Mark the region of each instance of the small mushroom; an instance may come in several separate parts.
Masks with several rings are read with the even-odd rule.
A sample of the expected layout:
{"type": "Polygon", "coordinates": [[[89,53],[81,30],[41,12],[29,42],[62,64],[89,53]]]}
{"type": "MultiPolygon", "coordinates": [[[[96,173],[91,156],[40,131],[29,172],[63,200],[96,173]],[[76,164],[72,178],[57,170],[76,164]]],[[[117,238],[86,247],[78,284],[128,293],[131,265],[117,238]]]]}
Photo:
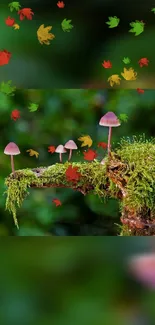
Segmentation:
{"type": "Polygon", "coordinates": [[[106,113],[101,119],[100,118],[99,125],[109,127],[108,142],[108,156],[110,156],[111,146],[111,139],[112,131],[112,127],[115,127],[120,126],[120,122],[116,115],[112,112],[110,112],[106,113]]]}
{"type": "Polygon", "coordinates": [[[20,151],[18,147],[14,142],[10,142],[5,148],[4,150],[4,154],[12,156],[11,157],[11,163],[12,171],[13,175],[15,173],[14,164],[13,156],[16,155],[20,154],[20,151]]]}
{"type": "Polygon", "coordinates": [[[77,150],[77,145],[76,144],[73,140],[69,140],[65,145],[64,148],[65,146],[65,148],[70,150],[69,155],[68,161],[70,161],[72,156],[72,150],[77,150]]]}
{"type": "Polygon", "coordinates": [[[67,152],[64,147],[64,146],[60,144],[56,149],[55,152],[58,153],[59,153],[60,164],[61,162],[62,164],[62,153],[66,153],[67,152]]]}

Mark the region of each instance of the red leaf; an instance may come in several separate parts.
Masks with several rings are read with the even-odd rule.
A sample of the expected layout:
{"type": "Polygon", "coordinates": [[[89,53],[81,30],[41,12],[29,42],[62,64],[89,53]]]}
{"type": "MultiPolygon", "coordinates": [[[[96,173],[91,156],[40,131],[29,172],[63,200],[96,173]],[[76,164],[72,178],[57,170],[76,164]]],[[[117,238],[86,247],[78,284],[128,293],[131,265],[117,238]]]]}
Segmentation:
{"type": "Polygon", "coordinates": [[[13,26],[15,23],[15,19],[10,17],[11,16],[8,16],[5,21],[6,25],[9,26],[13,26]]]}
{"type": "Polygon", "coordinates": [[[84,156],[84,159],[90,161],[94,160],[97,156],[97,154],[95,150],[89,149],[87,151],[83,152],[84,156]]]}
{"type": "Polygon", "coordinates": [[[55,146],[49,146],[48,148],[48,152],[53,153],[55,152],[56,148],[55,146]]]}
{"type": "Polygon", "coordinates": [[[55,205],[57,208],[57,206],[61,206],[62,204],[60,200],[56,198],[51,201],[56,204],[55,205]]]}
{"type": "Polygon", "coordinates": [[[66,173],[66,177],[68,181],[74,181],[72,182],[77,181],[80,179],[81,175],[78,171],[78,167],[72,167],[72,165],[70,165],[67,169],[65,175],[66,173]]]}
{"type": "Polygon", "coordinates": [[[60,8],[64,8],[65,5],[63,1],[58,1],[57,6],[60,8]]]}
{"type": "Polygon", "coordinates": [[[8,64],[11,57],[11,53],[6,50],[2,50],[4,51],[0,51],[0,66],[7,64],[8,64]]]}
{"type": "Polygon", "coordinates": [[[101,148],[106,149],[108,145],[106,144],[108,143],[103,142],[99,142],[98,145],[98,147],[103,147],[101,148]]]}
{"type": "Polygon", "coordinates": [[[112,68],[112,64],[110,60],[106,61],[104,59],[104,62],[102,64],[103,67],[109,69],[107,68],[112,68]]]}
{"type": "Polygon", "coordinates": [[[140,94],[143,94],[144,92],[144,90],[140,88],[137,88],[137,92],[140,94]]]}
{"type": "Polygon", "coordinates": [[[31,8],[24,8],[20,10],[19,9],[18,13],[20,16],[20,20],[24,20],[26,17],[28,20],[32,20],[32,15],[34,15],[34,13],[33,13],[31,8]]]}
{"type": "Polygon", "coordinates": [[[16,109],[12,111],[11,115],[11,119],[13,119],[15,121],[20,118],[20,111],[17,109],[16,109]]]}
{"type": "Polygon", "coordinates": [[[147,66],[148,66],[149,60],[146,58],[141,58],[138,62],[138,63],[140,67],[147,66]]]}

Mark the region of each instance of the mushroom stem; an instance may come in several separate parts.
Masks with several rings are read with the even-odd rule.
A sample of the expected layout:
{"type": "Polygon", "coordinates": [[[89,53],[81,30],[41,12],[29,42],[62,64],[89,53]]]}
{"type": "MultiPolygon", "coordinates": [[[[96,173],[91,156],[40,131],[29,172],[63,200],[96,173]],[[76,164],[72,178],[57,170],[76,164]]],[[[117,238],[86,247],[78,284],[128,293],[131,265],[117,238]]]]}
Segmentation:
{"type": "Polygon", "coordinates": [[[60,164],[61,162],[62,164],[62,153],[59,153],[60,164]]]}
{"type": "Polygon", "coordinates": [[[14,164],[13,155],[11,155],[11,163],[12,173],[14,174],[15,173],[14,164]]]}
{"type": "Polygon", "coordinates": [[[70,149],[68,161],[70,161],[72,156],[72,149],[70,149]]]}
{"type": "Polygon", "coordinates": [[[108,141],[108,156],[110,156],[111,146],[111,139],[112,131],[112,127],[109,127],[108,141]]]}

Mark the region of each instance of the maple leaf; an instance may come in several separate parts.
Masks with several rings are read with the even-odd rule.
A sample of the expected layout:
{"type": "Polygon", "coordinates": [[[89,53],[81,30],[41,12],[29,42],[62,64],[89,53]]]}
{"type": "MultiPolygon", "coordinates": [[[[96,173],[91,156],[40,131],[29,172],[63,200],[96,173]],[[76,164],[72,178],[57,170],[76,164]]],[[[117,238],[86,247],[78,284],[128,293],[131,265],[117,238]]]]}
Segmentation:
{"type": "Polygon", "coordinates": [[[134,33],[135,33],[135,36],[137,36],[141,34],[143,31],[144,33],[144,24],[145,26],[144,22],[136,20],[135,22],[131,22],[130,25],[132,27],[129,31],[129,32],[134,33]]]}
{"type": "Polygon", "coordinates": [[[72,167],[72,165],[70,165],[67,169],[65,175],[66,173],[66,177],[68,181],[74,181],[72,182],[77,181],[80,179],[81,175],[78,171],[78,167],[72,167]]]}
{"type": "Polygon", "coordinates": [[[55,203],[56,207],[63,205],[62,204],[60,200],[56,198],[51,201],[54,203],[55,203]]]}
{"type": "Polygon", "coordinates": [[[11,53],[6,50],[2,50],[4,51],[0,51],[0,66],[4,65],[9,63],[11,57],[11,53]]]}
{"type": "Polygon", "coordinates": [[[111,28],[117,27],[120,21],[120,19],[115,16],[113,17],[108,17],[109,21],[105,23],[110,26],[108,27],[111,28]]]}
{"type": "Polygon", "coordinates": [[[124,63],[125,64],[129,64],[131,61],[129,57],[124,57],[124,59],[122,60],[124,63]]]}
{"type": "Polygon", "coordinates": [[[67,20],[66,18],[62,21],[61,25],[64,32],[70,32],[70,30],[75,26],[71,25],[71,21],[73,20],[67,20]]]}
{"type": "Polygon", "coordinates": [[[58,1],[57,6],[60,8],[64,8],[65,6],[64,2],[62,1],[58,1]]]}
{"type": "Polygon", "coordinates": [[[147,66],[148,66],[149,60],[146,58],[141,58],[138,62],[138,63],[140,67],[147,66]]]}
{"type": "Polygon", "coordinates": [[[124,68],[124,72],[121,73],[121,74],[124,78],[126,80],[131,80],[129,81],[133,80],[136,80],[137,75],[137,71],[136,73],[133,68],[129,68],[129,69],[124,68]]]}
{"type": "Polygon", "coordinates": [[[112,62],[111,64],[110,60],[106,61],[104,59],[104,63],[103,61],[102,66],[105,68],[112,68],[112,62]]]}
{"type": "Polygon", "coordinates": [[[20,29],[20,27],[17,23],[13,25],[14,29],[16,30],[20,29]]]}
{"type": "Polygon", "coordinates": [[[26,17],[28,20],[32,20],[32,15],[34,15],[34,13],[33,13],[31,8],[24,8],[20,10],[19,9],[18,13],[20,16],[20,20],[24,20],[26,17]]]}
{"type": "Polygon", "coordinates": [[[19,10],[21,6],[19,2],[12,2],[8,4],[10,11],[13,12],[14,10],[19,11],[19,10]]]}
{"type": "Polygon", "coordinates": [[[14,93],[16,89],[16,87],[12,86],[11,85],[12,81],[10,79],[9,81],[5,83],[6,82],[1,82],[0,87],[0,92],[1,92],[9,96],[14,96],[14,93]]]}
{"type": "Polygon", "coordinates": [[[155,8],[153,8],[152,7],[151,12],[155,13],[155,8]]]}
{"type": "Polygon", "coordinates": [[[88,135],[84,135],[79,138],[77,139],[82,142],[84,142],[81,144],[81,148],[82,147],[86,146],[91,147],[93,142],[90,136],[88,135]]]}
{"type": "Polygon", "coordinates": [[[108,78],[108,82],[109,82],[111,87],[115,86],[114,85],[114,84],[119,85],[120,85],[120,80],[122,79],[118,76],[120,75],[114,74],[116,75],[113,75],[108,78]]]}
{"type": "Polygon", "coordinates": [[[98,145],[98,147],[103,147],[101,148],[106,149],[108,145],[106,144],[108,143],[103,142],[99,142],[98,145]]]}
{"type": "Polygon", "coordinates": [[[36,156],[34,157],[38,158],[39,154],[38,152],[33,150],[34,149],[29,149],[25,152],[29,152],[30,157],[31,156],[36,156]]]}
{"type": "Polygon", "coordinates": [[[50,26],[44,27],[44,24],[43,24],[41,25],[40,26],[37,31],[37,36],[40,43],[41,44],[51,45],[50,44],[50,40],[53,40],[55,37],[55,35],[51,33],[48,32],[52,29],[52,26],[50,26]]]}
{"type": "Polygon", "coordinates": [[[124,113],[121,113],[118,117],[120,121],[125,122],[129,121],[128,120],[128,115],[124,113]]]}
{"type": "Polygon", "coordinates": [[[35,103],[30,103],[28,107],[29,111],[32,112],[36,111],[38,109],[39,105],[35,103]]]}
{"type": "Polygon", "coordinates": [[[6,25],[12,27],[15,23],[15,19],[10,17],[11,16],[8,16],[5,21],[6,25]]]}
{"type": "Polygon", "coordinates": [[[136,92],[140,94],[144,93],[144,90],[140,88],[135,89],[138,91],[136,92]]]}
{"type": "Polygon", "coordinates": [[[97,156],[97,154],[95,150],[89,149],[87,151],[83,152],[84,156],[84,159],[88,161],[90,161],[94,160],[97,156]]]}
{"type": "Polygon", "coordinates": [[[53,153],[55,152],[56,148],[55,146],[49,146],[48,148],[48,152],[53,153]]]}
{"type": "Polygon", "coordinates": [[[15,121],[20,118],[20,111],[17,109],[16,109],[12,111],[11,114],[11,119],[13,119],[15,121]]]}

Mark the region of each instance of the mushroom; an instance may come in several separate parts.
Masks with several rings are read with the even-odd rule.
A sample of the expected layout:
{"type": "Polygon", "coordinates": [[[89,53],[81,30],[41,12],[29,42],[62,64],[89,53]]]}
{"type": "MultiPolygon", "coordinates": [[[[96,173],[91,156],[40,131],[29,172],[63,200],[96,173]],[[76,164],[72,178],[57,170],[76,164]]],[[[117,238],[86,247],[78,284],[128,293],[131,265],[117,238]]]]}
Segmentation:
{"type": "Polygon", "coordinates": [[[77,146],[75,142],[73,140],[69,140],[65,145],[64,148],[69,149],[70,150],[69,155],[68,161],[70,161],[72,156],[72,150],[77,150],[77,146]]]}
{"type": "Polygon", "coordinates": [[[60,163],[62,163],[62,153],[66,153],[67,152],[64,147],[64,146],[60,144],[61,145],[57,146],[56,150],[54,151],[60,154],[59,155],[60,163]]]}
{"type": "Polygon", "coordinates": [[[11,157],[11,164],[13,175],[15,172],[14,167],[14,163],[13,156],[16,155],[20,154],[20,151],[18,147],[14,142],[10,142],[5,148],[4,150],[4,154],[12,156],[11,157]]]}
{"type": "Polygon", "coordinates": [[[120,122],[116,115],[112,112],[110,112],[106,113],[101,119],[100,118],[99,125],[109,127],[108,142],[108,156],[110,156],[111,141],[112,127],[115,127],[120,126],[120,122]]]}

